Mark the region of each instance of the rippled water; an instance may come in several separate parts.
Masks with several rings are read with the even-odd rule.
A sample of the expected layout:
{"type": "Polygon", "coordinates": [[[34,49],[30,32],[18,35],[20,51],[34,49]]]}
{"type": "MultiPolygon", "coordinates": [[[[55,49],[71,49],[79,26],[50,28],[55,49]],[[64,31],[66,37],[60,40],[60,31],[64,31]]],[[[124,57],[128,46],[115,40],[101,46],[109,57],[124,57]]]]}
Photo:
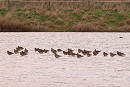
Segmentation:
{"type": "Polygon", "coordinates": [[[130,33],[72,33],[54,32],[56,33],[51,32],[29,33],[10,33],[6,32],[8,33],[0,33],[0,87],[130,87],[130,33]],[[44,49],[44,48],[48,49],[53,48],[55,49],[60,48],[64,50],[66,50],[69,48],[74,49],[76,53],[78,48],[79,49],[85,49],[93,51],[95,49],[96,49],[103,51],[97,55],[98,56],[93,56],[89,57],[85,56],[81,58],[78,58],[64,55],[61,53],[59,53],[62,57],[56,59],[52,53],[50,52],[46,54],[40,54],[34,51],[35,46],[44,49]],[[14,51],[12,50],[18,46],[23,46],[23,47],[28,49],[29,51],[28,55],[24,56],[20,56],[19,54],[7,55],[6,51],[8,50],[10,51],[14,51]],[[123,57],[122,57],[117,56],[113,57],[108,56],[104,58],[102,52],[104,52],[110,53],[111,52],[116,53],[116,51],[120,51],[125,53],[127,55],[123,57]],[[123,37],[124,38],[119,38],[119,37],[123,37]]]}

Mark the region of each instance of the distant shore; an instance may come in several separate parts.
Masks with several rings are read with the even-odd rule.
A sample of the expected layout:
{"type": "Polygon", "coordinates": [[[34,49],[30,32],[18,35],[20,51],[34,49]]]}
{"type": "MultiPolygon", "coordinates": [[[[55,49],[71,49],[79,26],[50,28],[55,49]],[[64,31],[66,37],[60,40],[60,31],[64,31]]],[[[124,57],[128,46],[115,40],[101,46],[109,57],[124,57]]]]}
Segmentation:
{"type": "MultiPolygon", "coordinates": [[[[36,5],[36,4],[31,5],[31,4],[27,5],[26,5],[22,8],[14,8],[8,9],[1,5],[0,10],[0,31],[3,32],[13,31],[20,32],[18,31],[37,32],[80,32],[123,32],[129,32],[130,30],[130,12],[129,8],[125,7],[124,6],[123,8],[124,4],[120,4],[121,5],[113,8],[109,7],[112,6],[112,7],[116,4],[113,4],[107,7],[104,7],[108,5],[107,4],[103,4],[102,6],[96,6],[95,4],[95,7],[91,9],[92,8],[78,8],[74,9],[77,4],[73,4],[73,6],[69,5],[71,7],[65,7],[61,6],[62,7],[58,9],[54,8],[47,8],[45,9],[39,8],[43,5],[39,6],[38,4],[37,7],[32,5],[36,5]]],[[[83,3],[82,3],[78,5],[83,5],[83,3]]],[[[62,4],[65,6],[64,3],[62,4]]],[[[129,6],[128,3],[127,6],[129,6]]]]}

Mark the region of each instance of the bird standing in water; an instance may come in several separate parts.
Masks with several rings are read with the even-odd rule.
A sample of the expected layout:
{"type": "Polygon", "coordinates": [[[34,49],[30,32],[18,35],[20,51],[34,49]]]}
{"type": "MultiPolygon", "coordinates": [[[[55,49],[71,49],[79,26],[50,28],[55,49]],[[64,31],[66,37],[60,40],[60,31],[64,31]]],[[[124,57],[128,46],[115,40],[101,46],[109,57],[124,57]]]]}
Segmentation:
{"type": "Polygon", "coordinates": [[[120,56],[125,56],[125,54],[121,52],[117,51],[117,54],[120,56]]]}
{"type": "Polygon", "coordinates": [[[83,56],[77,53],[77,58],[79,58],[83,57],[83,56]]]}
{"type": "Polygon", "coordinates": [[[43,51],[46,53],[50,51],[45,49],[43,51]]]}
{"type": "Polygon", "coordinates": [[[78,48],[78,53],[80,53],[84,50],[79,49],[78,48]]]}
{"type": "Polygon", "coordinates": [[[35,52],[39,50],[39,48],[35,48],[35,52]]]}
{"type": "Polygon", "coordinates": [[[55,54],[57,51],[55,49],[51,48],[51,52],[55,54]]]}
{"type": "Polygon", "coordinates": [[[70,55],[74,57],[74,56],[78,54],[75,53],[73,53],[70,55]]]}
{"type": "Polygon", "coordinates": [[[65,55],[68,55],[68,52],[63,51],[64,56],[65,55]]]}
{"type": "Polygon", "coordinates": [[[14,52],[16,55],[19,51],[16,49],[14,49],[14,52]]]}
{"type": "Polygon", "coordinates": [[[57,49],[58,52],[62,52],[62,50],[61,49],[57,49]]]}
{"type": "Polygon", "coordinates": [[[84,50],[83,49],[82,54],[86,55],[91,53],[91,51],[84,50]]]}
{"type": "Polygon", "coordinates": [[[12,55],[13,53],[9,51],[7,51],[7,53],[8,55],[12,55]]]}
{"type": "Polygon", "coordinates": [[[111,53],[110,52],[110,56],[113,57],[117,54],[111,53]]]}
{"type": "Polygon", "coordinates": [[[41,54],[43,54],[44,51],[41,49],[40,49],[37,51],[41,54]]]}
{"type": "Polygon", "coordinates": [[[21,52],[20,53],[21,56],[24,56],[28,54],[28,51],[25,47],[25,50],[21,52]]]}
{"type": "Polygon", "coordinates": [[[57,58],[62,57],[60,55],[56,54],[53,55],[57,58]]]}
{"type": "Polygon", "coordinates": [[[23,47],[19,46],[15,49],[18,51],[22,51],[20,50],[25,49],[23,47]]]}
{"type": "Polygon", "coordinates": [[[98,52],[102,52],[95,49],[93,52],[94,57],[95,56],[98,54],[100,53],[98,52]]]}
{"type": "Polygon", "coordinates": [[[103,51],[103,55],[106,56],[109,54],[105,52],[104,53],[103,51]]]}
{"type": "Polygon", "coordinates": [[[88,53],[87,54],[88,57],[92,56],[92,54],[88,53]]]}

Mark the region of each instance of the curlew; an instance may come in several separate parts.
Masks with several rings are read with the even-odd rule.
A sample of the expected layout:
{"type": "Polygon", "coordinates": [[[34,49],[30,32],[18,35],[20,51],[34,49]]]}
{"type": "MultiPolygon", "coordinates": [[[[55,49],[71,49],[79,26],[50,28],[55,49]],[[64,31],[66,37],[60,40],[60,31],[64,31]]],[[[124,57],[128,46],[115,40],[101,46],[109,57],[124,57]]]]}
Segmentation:
{"type": "Polygon", "coordinates": [[[77,53],[77,58],[79,58],[83,57],[83,56],[77,53]]]}
{"type": "Polygon", "coordinates": [[[25,48],[22,48],[24,47],[19,46],[15,49],[19,51],[25,48]]]}
{"type": "Polygon", "coordinates": [[[65,55],[68,55],[68,52],[63,51],[64,56],[65,55]]]}
{"type": "Polygon", "coordinates": [[[75,50],[73,50],[69,48],[68,47],[68,52],[73,52],[75,50]]]}
{"type": "Polygon", "coordinates": [[[102,52],[95,49],[93,52],[94,57],[95,56],[98,54],[100,53],[98,52],[102,52]]]}
{"type": "Polygon", "coordinates": [[[57,49],[58,53],[59,52],[63,51],[61,49],[57,49]]]}
{"type": "Polygon", "coordinates": [[[80,53],[84,50],[79,49],[78,48],[78,53],[80,53]]]}
{"type": "Polygon", "coordinates": [[[117,54],[111,53],[110,52],[110,56],[113,57],[117,54]]]}
{"type": "Polygon", "coordinates": [[[91,53],[91,51],[84,50],[83,49],[82,54],[86,55],[91,53]]]}
{"type": "Polygon", "coordinates": [[[92,56],[92,54],[88,53],[87,54],[88,57],[92,56]]]}
{"type": "Polygon", "coordinates": [[[35,48],[35,52],[39,50],[39,48],[35,48]]]}
{"type": "Polygon", "coordinates": [[[46,53],[50,51],[45,49],[43,51],[46,53]]]}
{"type": "Polygon", "coordinates": [[[61,57],[61,56],[55,53],[54,56],[57,58],[61,57]]]}
{"type": "Polygon", "coordinates": [[[103,51],[103,55],[106,56],[109,54],[105,52],[104,53],[103,51]]]}
{"type": "Polygon", "coordinates": [[[28,54],[28,51],[25,47],[25,50],[21,52],[20,53],[21,56],[24,56],[28,54]]]}
{"type": "Polygon", "coordinates": [[[121,52],[117,51],[117,54],[120,56],[125,56],[125,54],[121,52]]]}
{"type": "Polygon", "coordinates": [[[13,53],[9,51],[7,51],[7,53],[8,55],[12,55],[13,53]]]}
{"type": "Polygon", "coordinates": [[[51,48],[51,52],[55,54],[57,51],[55,49],[51,48]]]}
{"type": "Polygon", "coordinates": [[[18,50],[14,49],[14,53],[17,54],[18,52],[18,50]]]}
{"type": "Polygon", "coordinates": [[[44,51],[41,49],[40,50],[39,48],[38,53],[43,54],[44,51]]]}

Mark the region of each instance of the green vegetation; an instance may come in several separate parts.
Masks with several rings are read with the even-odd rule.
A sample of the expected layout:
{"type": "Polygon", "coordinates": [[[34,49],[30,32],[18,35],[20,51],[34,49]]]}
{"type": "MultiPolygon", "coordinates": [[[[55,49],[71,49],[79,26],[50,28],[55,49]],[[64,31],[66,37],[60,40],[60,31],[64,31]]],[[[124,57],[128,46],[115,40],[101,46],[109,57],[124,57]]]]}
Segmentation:
{"type": "Polygon", "coordinates": [[[78,31],[86,31],[84,30],[75,30],[76,28],[77,27],[86,29],[87,25],[92,25],[88,28],[95,27],[91,29],[95,29],[92,31],[109,31],[110,29],[114,29],[111,31],[117,30],[123,27],[127,27],[129,31],[130,23],[130,11],[126,10],[127,11],[111,10],[96,10],[78,9],[49,9],[45,10],[27,9],[18,9],[10,11],[8,10],[0,9],[0,17],[2,20],[2,21],[10,19],[9,22],[17,21],[15,23],[17,22],[17,24],[23,24],[25,27],[34,29],[37,31],[78,31]],[[99,30],[94,30],[97,29],[99,30]]]}
{"type": "Polygon", "coordinates": [[[0,9],[0,15],[3,16],[7,15],[8,11],[6,10],[0,9]]]}

